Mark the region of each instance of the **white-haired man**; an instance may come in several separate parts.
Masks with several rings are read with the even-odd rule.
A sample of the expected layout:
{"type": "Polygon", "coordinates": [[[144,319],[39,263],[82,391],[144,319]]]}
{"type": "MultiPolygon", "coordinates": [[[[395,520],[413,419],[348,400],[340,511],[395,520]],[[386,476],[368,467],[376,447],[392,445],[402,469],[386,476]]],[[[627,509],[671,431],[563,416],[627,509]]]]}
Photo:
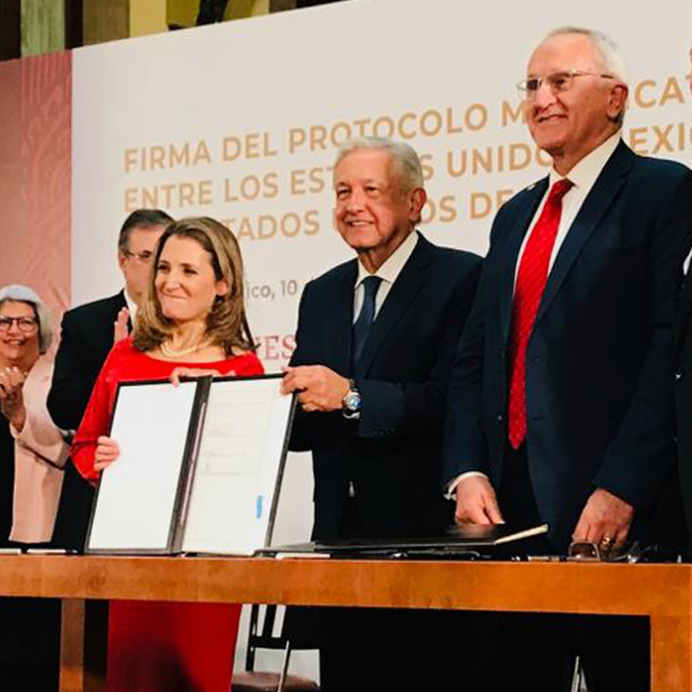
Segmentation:
{"type": "MultiPolygon", "coordinates": [[[[549,539],[526,550],[564,553],[572,540],[591,542],[606,552],[631,537],[656,542],[680,539],[681,518],[672,516],[664,531],[658,509],[674,510],[675,480],[672,423],[672,319],[681,253],[692,227],[692,172],[681,164],[635,156],[619,137],[628,95],[624,64],[614,43],[601,33],[565,27],[552,32],[533,50],[521,89],[526,99],[526,118],[533,140],[554,159],[551,175],[514,196],[497,214],[476,300],[458,354],[451,383],[444,460],[445,478],[457,497],[456,521],[482,524],[504,520],[513,524],[549,523],[549,539]]],[[[552,632],[534,618],[516,628],[502,627],[492,645],[497,651],[504,636],[511,636],[506,664],[487,670],[492,689],[503,689],[520,670],[526,673],[533,690],[559,691],[570,636],[583,659],[591,692],[613,688],[611,675],[617,675],[618,689],[647,690],[648,638],[644,626],[615,619],[552,632]]]]}
{"type": "MultiPolygon", "coordinates": [[[[397,537],[439,529],[452,520],[451,509],[442,496],[439,465],[446,390],[454,353],[475,292],[480,269],[480,258],[469,253],[435,246],[415,230],[426,200],[420,160],[410,145],[385,139],[371,138],[348,141],[338,153],[334,171],[337,230],[358,257],[330,270],[307,285],[301,299],[295,351],[284,379],[284,392],[296,392],[302,409],[294,427],[293,447],[312,451],[314,474],[315,538],[323,540],[354,537],[397,537]]],[[[325,638],[321,662],[323,690],[385,689],[440,689],[453,672],[441,649],[448,642],[432,613],[340,610],[325,619],[325,638]]]]}

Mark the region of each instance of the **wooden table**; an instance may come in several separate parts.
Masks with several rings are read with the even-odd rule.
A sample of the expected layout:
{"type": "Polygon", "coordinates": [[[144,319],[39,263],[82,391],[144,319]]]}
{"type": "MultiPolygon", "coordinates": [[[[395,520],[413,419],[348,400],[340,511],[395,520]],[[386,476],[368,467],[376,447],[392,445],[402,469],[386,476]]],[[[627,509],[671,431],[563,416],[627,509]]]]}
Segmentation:
{"type": "Polygon", "coordinates": [[[61,662],[61,692],[104,692],[108,600],[114,599],[326,605],[601,614],[645,615],[651,619],[652,690],[659,692],[692,692],[692,565],[636,565],[553,563],[503,563],[300,560],[189,558],[38,556],[0,556],[0,595],[64,598],[61,662]]]}

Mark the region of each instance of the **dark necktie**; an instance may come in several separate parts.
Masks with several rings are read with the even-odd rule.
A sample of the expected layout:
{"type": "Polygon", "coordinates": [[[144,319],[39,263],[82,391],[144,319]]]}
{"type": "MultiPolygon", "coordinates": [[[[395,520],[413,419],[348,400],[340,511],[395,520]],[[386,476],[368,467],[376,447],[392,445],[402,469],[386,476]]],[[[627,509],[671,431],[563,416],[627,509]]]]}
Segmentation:
{"type": "Polygon", "coordinates": [[[547,280],[549,264],[562,212],[562,198],[573,185],[568,179],[558,180],[552,187],[545,204],[527,242],[519,264],[512,308],[512,325],[510,345],[510,385],[508,437],[512,447],[517,450],[526,437],[527,425],[526,402],[526,350],[547,280]]]}
{"type": "Polygon", "coordinates": [[[369,332],[375,317],[376,295],[382,279],[376,276],[368,276],[362,282],[364,293],[362,307],[359,315],[353,326],[353,363],[355,367],[360,358],[369,332]]]}

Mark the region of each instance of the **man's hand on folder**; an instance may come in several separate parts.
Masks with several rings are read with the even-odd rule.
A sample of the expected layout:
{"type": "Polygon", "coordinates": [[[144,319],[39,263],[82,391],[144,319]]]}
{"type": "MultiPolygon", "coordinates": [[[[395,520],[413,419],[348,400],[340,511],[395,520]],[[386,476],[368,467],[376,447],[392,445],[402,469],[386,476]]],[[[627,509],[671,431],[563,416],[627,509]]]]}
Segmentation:
{"type": "Polygon", "coordinates": [[[298,400],[303,410],[307,412],[329,412],[342,409],[342,403],[351,386],[349,380],[341,376],[329,368],[320,365],[310,366],[285,367],[281,391],[285,395],[298,392],[298,400]]]}
{"type": "Polygon", "coordinates": [[[497,501],[495,492],[489,480],[482,476],[471,476],[460,481],[456,488],[456,503],[455,520],[459,523],[486,524],[499,524],[504,523],[497,501]]]}

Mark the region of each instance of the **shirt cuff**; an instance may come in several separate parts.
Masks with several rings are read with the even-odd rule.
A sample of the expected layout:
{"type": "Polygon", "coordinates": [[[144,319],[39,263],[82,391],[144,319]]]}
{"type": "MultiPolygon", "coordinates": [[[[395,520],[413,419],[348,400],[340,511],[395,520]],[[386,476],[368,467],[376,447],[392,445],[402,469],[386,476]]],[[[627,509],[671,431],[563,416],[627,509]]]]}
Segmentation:
{"type": "Polygon", "coordinates": [[[467,478],[474,477],[481,477],[489,480],[487,475],[485,473],[478,471],[470,471],[459,475],[448,484],[446,493],[444,495],[445,499],[450,500],[456,500],[456,488],[461,482],[467,478]]]}

